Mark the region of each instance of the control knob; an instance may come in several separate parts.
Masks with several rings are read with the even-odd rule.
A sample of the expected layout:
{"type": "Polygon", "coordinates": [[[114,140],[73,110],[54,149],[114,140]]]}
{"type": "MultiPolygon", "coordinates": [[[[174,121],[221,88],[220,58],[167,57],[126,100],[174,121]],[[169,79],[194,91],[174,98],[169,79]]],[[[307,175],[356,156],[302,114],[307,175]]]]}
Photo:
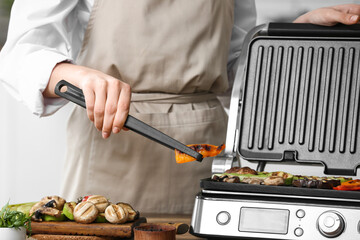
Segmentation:
{"type": "Polygon", "coordinates": [[[318,219],[317,224],[318,229],[323,236],[330,238],[336,237],[340,235],[343,231],[345,227],[345,222],[342,216],[338,213],[334,211],[327,211],[320,215],[318,219]]]}

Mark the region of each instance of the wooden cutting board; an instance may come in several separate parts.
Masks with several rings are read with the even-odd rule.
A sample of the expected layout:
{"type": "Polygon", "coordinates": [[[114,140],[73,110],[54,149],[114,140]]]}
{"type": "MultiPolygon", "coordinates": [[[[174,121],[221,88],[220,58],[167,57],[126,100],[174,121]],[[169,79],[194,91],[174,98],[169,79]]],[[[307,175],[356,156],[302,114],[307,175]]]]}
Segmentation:
{"type": "Polygon", "coordinates": [[[106,237],[110,237],[131,238],[133,234],[133,228],[141,224],[142,223],[146,223],[146,218],[142,217],[135,221],[123,224],[100,223],[82,224],[68,221],[64,222],[31,222],[32,232],[33,235],[39,234],[60,235],[82,235],[91,236],[106,237]]]}
{"type": "Polygon", "coordinates": [[[84,236],[66,235],[58,235],[40,234],[34,234],[36,235],[32,235],[32,237],[26,239],[29,240],[117,240],[122,239],[124,238],[112,237],[106,237],[88,236],[84,236]]]}

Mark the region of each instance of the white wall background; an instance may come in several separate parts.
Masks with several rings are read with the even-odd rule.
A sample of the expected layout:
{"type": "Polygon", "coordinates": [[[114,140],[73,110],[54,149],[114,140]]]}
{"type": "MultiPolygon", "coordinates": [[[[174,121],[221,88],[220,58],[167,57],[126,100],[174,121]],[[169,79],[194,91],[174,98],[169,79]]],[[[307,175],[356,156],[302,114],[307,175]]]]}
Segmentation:
{"type": "MultiPolygon", "coordinates": [[[[16,203],[32,201],[38,201],[42,196],[53,194],[59,194],[61,173],[65,155],[65,135],[66,123],[73,104],[69,104],[54,115],[49,117],[40,119],[32,115],[21,103],[17,102],[6,92],[4,88],[0,84],[0,206],[4,205],[9,199],[11,203],[16,203]]],[[[307,10],[323,6],[328,6],[343,3],[351,3],[360,1],[332,0],[256,0],[258,11],[258,24],[269,21],[293,20],[298,14],[307,10]]],[[[313,172],[306,172],[309,174],[322,174],[322,168],[313,168],[313,172]]]]}

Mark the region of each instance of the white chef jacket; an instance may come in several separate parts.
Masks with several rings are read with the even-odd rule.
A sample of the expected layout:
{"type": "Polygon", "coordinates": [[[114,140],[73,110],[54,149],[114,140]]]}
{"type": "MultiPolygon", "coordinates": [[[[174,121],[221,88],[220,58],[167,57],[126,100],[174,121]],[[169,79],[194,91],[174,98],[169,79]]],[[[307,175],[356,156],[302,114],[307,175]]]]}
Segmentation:
{"type": "MultiPolygon", "coordinates": [[[[41,116],[51,115],[68,102],[61,98],[44,98],[42,94],[48,83],[52,70],[57,63],[65,61],[76,63],[76,59],[80,49],[94,0],[74,0],[70,1],[66,0],[16,0],[13,5],[11,15],[7,40],[3,48],[0,53],[0,81],[14,98],[22,102],[36,115],[41,116]]],[[[246,34],[251,28],[255,26],[256,18],[255,1],[251,0],[235,0],[234,26],[233,27],[228,62],[228,67],[230,70],[240,53],[241,44],[246,34]]]]}

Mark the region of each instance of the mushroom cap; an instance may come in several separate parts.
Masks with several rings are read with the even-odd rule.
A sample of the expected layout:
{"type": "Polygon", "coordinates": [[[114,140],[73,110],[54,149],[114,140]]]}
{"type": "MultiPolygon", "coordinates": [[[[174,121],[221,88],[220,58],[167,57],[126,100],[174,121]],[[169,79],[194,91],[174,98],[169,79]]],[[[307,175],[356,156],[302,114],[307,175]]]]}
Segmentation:
{"type": "Polygon", "coordinates": [[[124,208],[118,205],[112,204],[105,209],[105,218],[111,223],[125,223],[128,219],[128,211],[124,208]]]}
{"type": "Polygon", "coordinates": [[[73,213],[75,221],[81,223],[90,223],[94,221],[98,215],[99,212],[97,208],[93,203],[89,202],[85,201],[87,202],[82,202],[76,205],[76,206],[74,209],[74,213],[73,213]]]}
{"type": "Polygon", "coordinates": [[[106,207],[110,204],[107,199],[106,197],[99,195],[92,195],[88,197],[86,201],[92,202],[98,209],[100,213],[106,212],[105,211],[106,207]]]}

